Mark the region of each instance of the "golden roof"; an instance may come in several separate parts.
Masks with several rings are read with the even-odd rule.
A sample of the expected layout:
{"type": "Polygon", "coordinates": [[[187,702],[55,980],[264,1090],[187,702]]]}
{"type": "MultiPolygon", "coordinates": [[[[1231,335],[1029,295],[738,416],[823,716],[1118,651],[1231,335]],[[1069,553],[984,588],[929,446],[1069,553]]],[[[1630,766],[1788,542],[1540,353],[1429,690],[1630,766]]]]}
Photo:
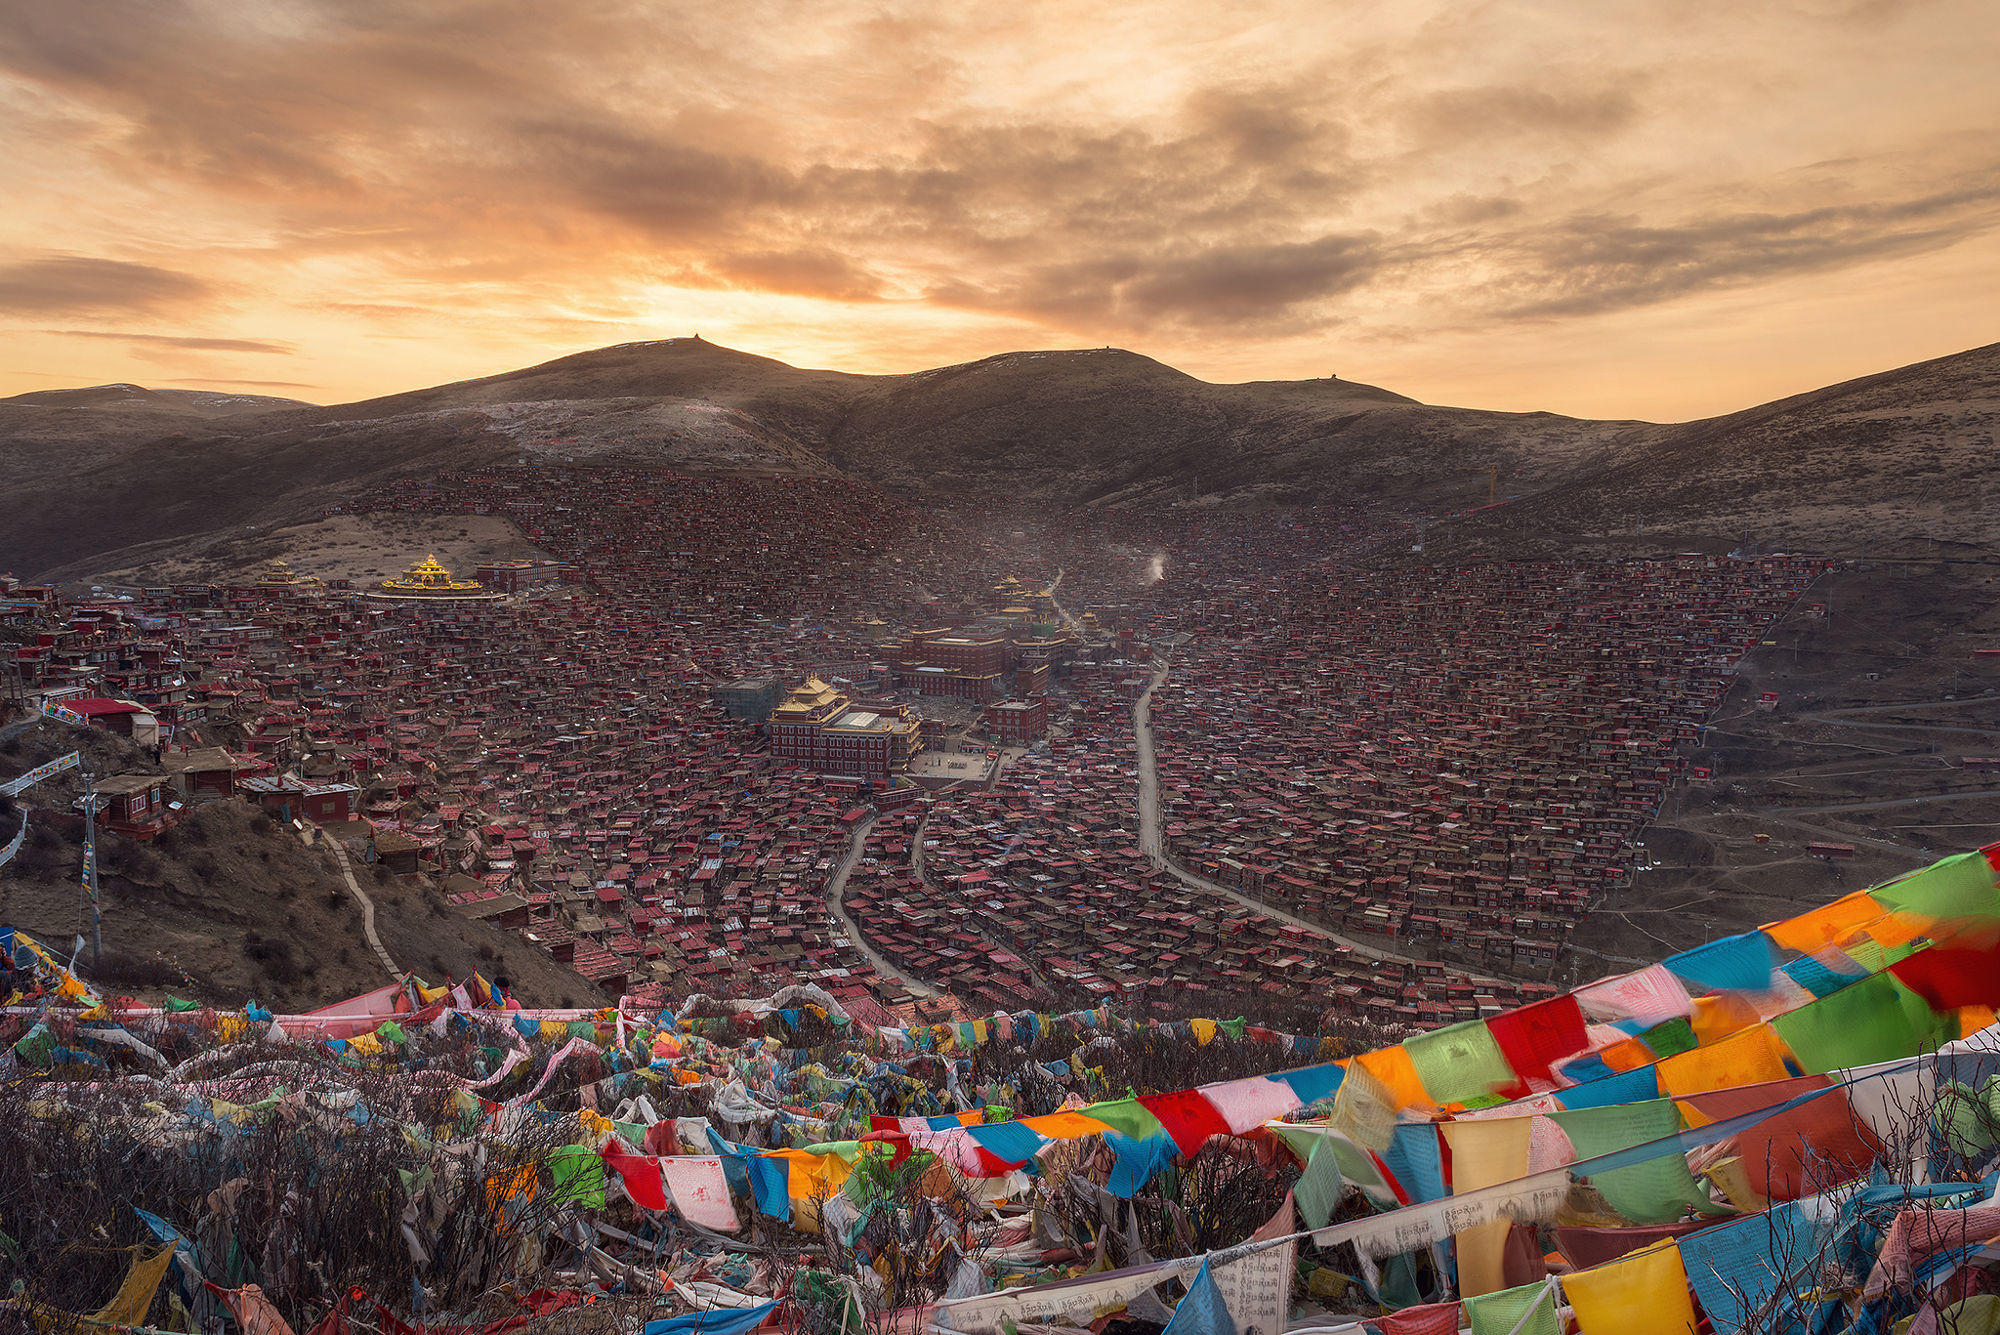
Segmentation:
{"type": "Polygon", "coordinates": [[[297,574],[284,559],[272,559],[252,581],[254,585],[265,587],[306,587],[317,586],[321,582],[317,576],[297,574]]]}
{"type": "Polygon", "coordinates": [[[844,702],[845,696],[816,676],[812,676],[791,691],[785,701],[777,706],[777,712],[796,713],[815,713],[837,702],[844,702]]]}
{"type": "Polygon", "coordinates": [[[449,570],[441,565],[433,554],[408,568],[402,577],[383,580],[381,587],[392,590],[428,592],[475,592],[483,587],[475,581],[455,581],[449,570]]]}

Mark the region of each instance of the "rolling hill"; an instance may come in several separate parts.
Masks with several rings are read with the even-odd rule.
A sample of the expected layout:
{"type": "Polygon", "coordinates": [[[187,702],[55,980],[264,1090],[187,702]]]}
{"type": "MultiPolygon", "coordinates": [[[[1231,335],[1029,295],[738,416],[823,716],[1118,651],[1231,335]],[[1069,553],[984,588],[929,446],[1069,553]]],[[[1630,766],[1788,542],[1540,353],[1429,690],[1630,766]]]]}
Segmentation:
{"type": "Polygon", "coordinates": [[[2000,514],[1989,500],[2000,488],[2000,345],[1991,345],[1671,429],[1644,451],[1574,478],[1469,525],[1468,538],[1513,543],[1524,533],[1556,533],[1581,537],[1642,533],[1704,535],[1756,546],[1855,554],[1900,552],[1925,542],[1991,547],[2000,543],[2000,514]]]}
{"type": "Polygon", "coordinates": [[[1089,505],[1227,504],[1248,506],[1380,498],[1420,511],[1457,510],[1485,502],[1489,468],[1515,503],[1460,525],[1468,549],[1509,550],[1555,538],[1649,531],[1688,540],[1828,546],[1864,526],[1889,538],[1934,537],[1981,543],[1996,537],[1976,500],[1992,490],[2000,396],[2000,346],[1973,350],[1706,421],[1667,425],[1431,406],[1377,387],[1334,379],[1213,385],[1134,353],[1105,349],[1013,353],[912,374],[871,376],[803,369],[690,338],[606,347],[495,376],[331,407],[118,385],[0,399],[0,458],[11,481],[0,501],[0,567],[67,577],[129,564],[198,536],[299,521],[355,489],[390,477],[537,455],[570,459],[638,459],[699,471],[839,473],[902,489],[997,493],[1089,505]]]}

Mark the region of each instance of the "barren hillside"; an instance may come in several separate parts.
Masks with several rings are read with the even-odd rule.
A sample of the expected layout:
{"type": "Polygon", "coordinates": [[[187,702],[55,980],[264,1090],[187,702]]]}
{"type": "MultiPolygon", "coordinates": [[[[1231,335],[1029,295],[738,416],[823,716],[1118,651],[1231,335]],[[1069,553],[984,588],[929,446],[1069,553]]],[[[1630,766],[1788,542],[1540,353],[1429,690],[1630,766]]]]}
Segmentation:
{"type": "Polygon", "coordinates": [[[1897,552],[1925,539],[1988,548],[2000,542],[2000,514],[1988,500],[2000,486],[2000,345],[1991,345],[1673,429],[1645,451],[1522,501],[1467,528],[1467,541],[1507,543],[1536,532],[1586,538],[1645,530],[1668,539],[1681,536],[1849,554],[1897,552]]]}
{"type": "Polygon", "coordinates": [[[188,545],[309,520],[356,489],[392,477],[523,456],[637,459],[705,472],[840,473],[900,488],[1005,493],[1088,505],[1253,505],[1382,498],[1436,513],[1485,503],[1491,471],[1514,505],[1461,527],[1468,550],[1516,549],[1524,542],[1624,534],[1640,526],[1684,540],[1849,545],[1856,532],[1988,541],[1990,522],[1969,499],[1991,491],[2000,352],[1987,347],[1703,422],[1674,426],[1428,406],[1376,387],[1334,380],[1211,385],[1144,357],[1112,349],[1014,353],[908,375],[866,376],[801,369],[690,338],[603,348],[497,376],[334,407],[222,404],[239,396],[164,395],[121,385],[0,400],[0,453],[12,483],[0,497],[1,567],[71,577],[145,562],[188,545]]]}
{"type": "MultiPolygon", "coordinates": [[[[265,818],[248,802],[210,801],[154,844],[140,844],[106,832],[99,837],[105,965],[92,975],[115,992],[153,999],[172,993],[220,1004],[257,1000],[277,1010],[303,1010],[379,986],[388,976],[362,934],[362,911],[328,851],[304,846],[288,828],[265,818]]],[[[398,965],[435,981],[447,975],[504,977],[525,1005],[594,1005],[603,999],[596,987],[515,935],[461,916],[432,891],[356,868],[376,906],[378,931],[398,965]]],[[[67,957],[76,934],[89,932],[79,873],[82,850],[81,819],[67,814],[80,789],[73,773],[37,786],[12,803],[0,798],[0,820],[11,838],[22,803],[35,809],[29,843],[0,873],[0,924],[21,928],[67,957]]],[[[78,748],[98,774],[159,772],[149,752],[106,732],[44,722],[22,736],[0,743],[0,776],[9,777],[78,748]]]]}

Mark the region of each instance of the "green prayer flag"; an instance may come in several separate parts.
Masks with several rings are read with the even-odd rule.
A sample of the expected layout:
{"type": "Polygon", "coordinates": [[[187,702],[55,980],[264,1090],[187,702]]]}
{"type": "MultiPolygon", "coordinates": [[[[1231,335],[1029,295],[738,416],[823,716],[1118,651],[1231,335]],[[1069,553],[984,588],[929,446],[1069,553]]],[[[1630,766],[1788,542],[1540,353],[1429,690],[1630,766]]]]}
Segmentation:
{"type": "Polygon", "coordinates": [[[1546,1282],[1535,1282],[1526,1285],[1465,1299],[1464,1304],[1472,1335],[1561,1335],[1562,1327],[1558,1317],[1554,1286],[1546,1282]]]}
{"type": "Polygon", "coordinates": [[[1404,1047],[1428,1095],[1440,1104],[1465,1102],[1519,1084],[1519,1078],[1505,1058],[1484,1021],[1467,1021],[1404,1040],[1404,1047]]]}
{"type": "Polygon", "coordinates": [[[164,1007],[170,1012],[181,1013],[199,1009],[199,1002],[181,999],[168,994],[164,1007]]]}
{"type": "Polygon", "coordinates": [[[1111,1102],[1089,1105],[1080,1110],[1085,1115],[1103,1122],[1112,1129],[1135,1140],[1144,1141],[1166,1134],[1164,1127],[1153,1114],[1135,1099],[1129,1098],[1111,1102]]]}
{"type": "Polygon", "coordinates": [[[1875,974],[1796,1010],[1773,1018],[1770,1024],[1808,1073],[1817,1074],[1911,1056],[1937,1047],[1943,1022],[1921,998],[1889,974],[1875,974]]]}
{"type": "Polygon", "coordinates": [[[1318,1143],[1314,1146],[1304,1172],[1294,1187],[1294,1200],[1308,1227],[1314,1229],[1324,1228],[1336,1208],[1343,1185],[1343,1178],[1338,1166],[1333,1142],[1328,1137],[1315,1137],[1318,1143]]]}
{"type": "Polygon", "coordinates": [[[1869,974],[1881,973],[1891,963],[1886,950],[1878,943],[1866,937],[1859,937],[1851,942],[1840,947],[1841,951],[1869,974]]]}
{"type": "Polygon", "coordinates": [[[1314,1158],[1324,1146],[1343,1180],[1356,1186],[1376,1209],[1393,1209],[1399,1204],[1393,1190],[1364,1150],[1344,1136],[1324,1134],[1309,1128],[1277,1125],[1272,1128],[1300,1160],[1310,1168],[1314,1158]]]}
{"type": "Polygon", "coordinates": [[[1938,1095],[1933,1112],[1933,1125],[1953,1153],[1965,1158],[1979,1158],[1996,1143],[2000,1143],[2000,1134],[1990,1114],[1987,1095],[1956,1081],[1948,1081],[1938,1095]]]}
{"type": "Polygon", "coordinates": [[[1691,1050],[1699,1045],[1688,1018],[1677,1016],[1643,1031],[1638,1037],[1656,1058],[1664,1058],[1691,1050]]]}
{"type": "Polygon", "coordinates": [[[1950,857],[1892,883],[1869,890],[1868,895],[1886,909],[1948,919],[1973,917],[2000,918],[2000,893],[1992,867],[1981,852],[1973,852],[1950,857]]]}
{"type": "MultiPolygon", "coordinates": [[[[1689,1205],[1704,1213],[1725,1213],[1698,1187],[1682,1155],[1671,1150],[1658,1158],[1591,1176],[1588,1180],[1617,1212],[1636,1224],[1662,1224],[1677,1221],[1689,1205]]],[[[1672,1099],[1656,1099],[1628,1104],[1557,1112],[1550,1115],[1569,1137],[1580,1160],[1661,1139],[1682,1130],[1680,1112],[1672,1099]]]]}
{"type": "Polygon", "coordinates": [[[589,1210],[603,1210],[606,1201],[604,1160],[596,1153],[581,1146],[570,1145],[559,1148],[551,1156],[549,1162],[552,1175],[554,1192],[552,1202],[557,1205],[570,1205],[589,1210]]]}
{"type": "Polygon", "coordinates": [[[13,1046],[13,1051],[24,1060],[37,1065],[44,1065],[52,1060],[54,1050],[57,1045],[55,1039],[46,1022],[39,1020],[13,1046]]]}

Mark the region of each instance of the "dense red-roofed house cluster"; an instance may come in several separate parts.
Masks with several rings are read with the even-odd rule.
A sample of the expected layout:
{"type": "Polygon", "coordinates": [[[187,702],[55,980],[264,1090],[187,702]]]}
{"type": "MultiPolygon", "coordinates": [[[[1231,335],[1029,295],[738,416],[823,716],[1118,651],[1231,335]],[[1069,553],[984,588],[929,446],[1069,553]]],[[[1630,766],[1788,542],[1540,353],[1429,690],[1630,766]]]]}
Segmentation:
{"type": "Polygon", "coordinates": [[[923,505],[839,478],[708,479],[644,468],[489,468],[391,484],[347,508],[506,515],[551,558],[491,600],[422,605],[369,600],[287,568],[234,584],[145,587],[130,602],[22,603],[11,671],[49,700],[104,698],[156,718],[182,792],[242,796],[319,825],[391,874],[429,878],[459,911],[524,935],[609,993],[755,995],[807,980],[876,1013],[912,1000],[902,975],[946,989],[971,1009],[1117,1002],[1161,1013],[1304,1015],[1355,1003],[1413,1027],[1475,1016],[1548,993],[1568,929],[1628,867],[1633,842],[1744,650],[1816,573],[1808,562],[1715,559],[1380,570],[1362,559],[1400,541],[1401,527],[1372,511],[1086,513],[1062,519],[971,500],[923,505]],[[894,763],[858,774],[770,743],[772,712],[816,677],[857,716],[922,719],[921,740],[939,746],[966,727],[1016,748],[1005,766],[935,772],[921,794],[894,763]],[[1152,704],[1165,868],[1142,844],[1133,707],[1165,663],[1152,704]],[[881,975],[830,912],[826,885],[859,833],[844,909],[895,975],[881,975]]]}

